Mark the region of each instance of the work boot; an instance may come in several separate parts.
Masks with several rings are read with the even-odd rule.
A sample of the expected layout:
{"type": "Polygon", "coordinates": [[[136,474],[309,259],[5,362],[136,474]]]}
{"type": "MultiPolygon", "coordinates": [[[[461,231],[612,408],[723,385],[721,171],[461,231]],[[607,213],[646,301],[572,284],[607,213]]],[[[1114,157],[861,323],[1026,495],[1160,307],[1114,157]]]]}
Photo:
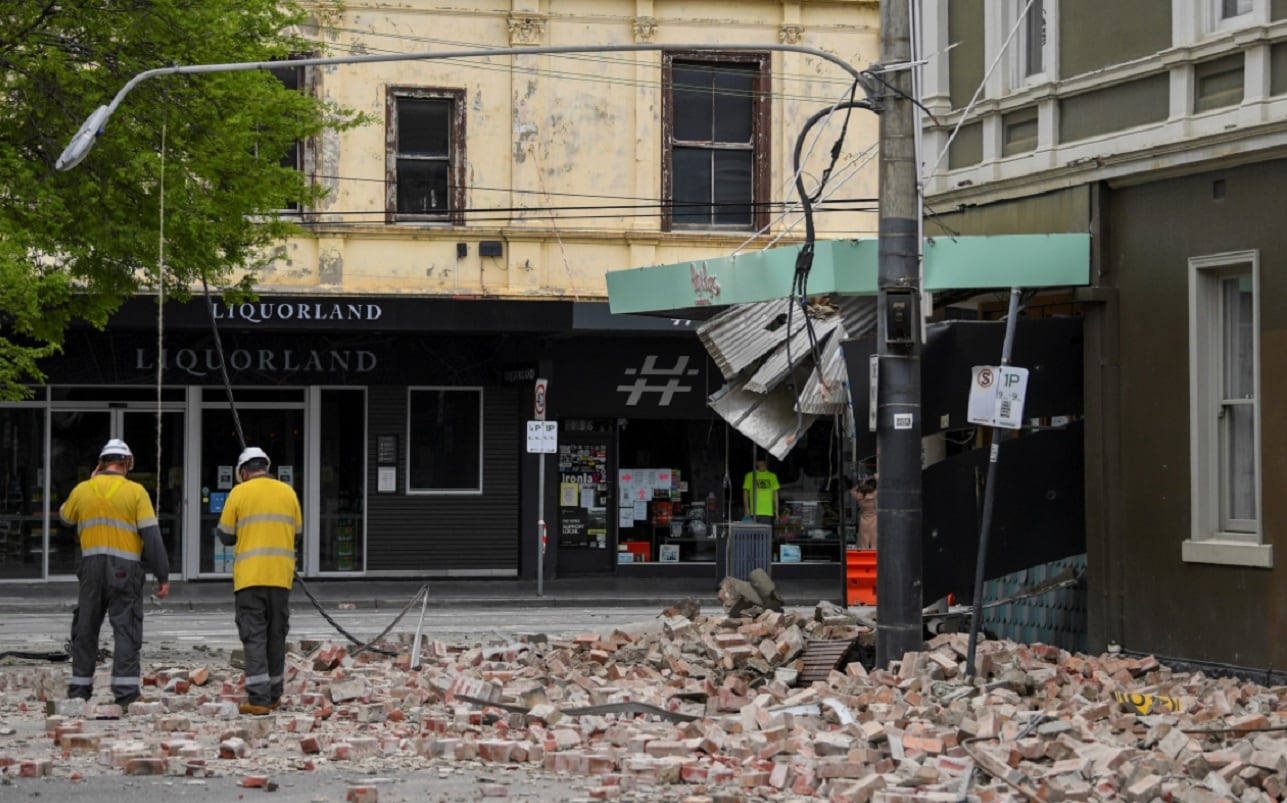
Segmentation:
{"type": "Polygon", "coordinates": [[[275,711],[279,709],[282,703],[280,698],[272,701],[267,707],[269,710],[275,711]]]}
{"type": "Polygon", "coordinates": [[[272,707],[258,705],[247,702],[243,702],[239,704],[239,711],[242,715],[253,716],[265,716],[271,713],[272,707]]]}

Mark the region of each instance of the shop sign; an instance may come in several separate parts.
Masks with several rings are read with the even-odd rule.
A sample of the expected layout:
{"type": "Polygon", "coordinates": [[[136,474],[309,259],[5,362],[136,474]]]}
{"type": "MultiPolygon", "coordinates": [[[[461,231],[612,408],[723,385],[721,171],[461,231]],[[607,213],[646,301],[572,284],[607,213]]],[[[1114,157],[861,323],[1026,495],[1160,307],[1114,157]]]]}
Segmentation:
{"type": "Polygon", "coordinates": [[[647,354],[640,367],[627,367],[622,370],[629,384],[619,384],[616,388],[618,394],[625,394],[624,403],[627,408],[638,407],[646,398],[658,407],[669,407],[677,396],[696,392],[696,384],[693,378],[700,375],[699,368],[689,368],[690,357],[686,355],[676,356],[674,366],[662,367],[658,365],[660,357],[654,354],[647,354]]]}
{"type": "Polygon", "coordinates": [[[253,324],[284,321],[307,322],[345,322],[354,321],[365,322],[378,321],[383,315],[383,306],[377,303],[273,301],[262,301],[237,304],[211,305],[212,315],[216,320],[236,321],[253,324]]]}
{"type": "Polygon", "coordinates": [[[690,277],[694,294],[694,301],[696,306],[708,306],[715,302],[720,295],[721,289],[718,276],[708,271],[707,263],[702,261],[699,268],[698,263],[689,263],[690,277]]]}
{"type": "MultiPolygon", "coordinates": [[[[269,374],[283,372],[333,373],[337,372],[363,374],[372,372],[377,368],[378,360],[374,352],[362,349],[314,349],[268,348],[252,349],[236,348],[226,352],[228,369],[237,372],[255,371],[269,374]]],[[[165,370],[176,369],[195,377],[204,377],[220,371],[219,352],[213,348],[183,348],[174,351],[162,350],[161,355],[162,366],[165,370]]],[[[154,352],[144,348],[136,348],[134,368],[140,371],[154,370],[156,366],[154,352]]]]}
{"type": "Polygon", "coordinates": [[[712,414],[706,403],[712,372],[717,371],[694,337],[672,339],[660,338],[583,338],[560,342],[553,353],[554,371],[547,389],[547,409],[550,417],[564,419],[667,418],[707,418],[712,414]]]}

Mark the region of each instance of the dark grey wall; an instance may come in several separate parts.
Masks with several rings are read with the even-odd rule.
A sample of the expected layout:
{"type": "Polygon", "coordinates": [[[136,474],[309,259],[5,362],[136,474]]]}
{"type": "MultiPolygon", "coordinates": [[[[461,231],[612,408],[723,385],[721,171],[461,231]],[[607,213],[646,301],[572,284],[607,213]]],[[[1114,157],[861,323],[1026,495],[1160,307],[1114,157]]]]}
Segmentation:
{"type": "Polygon", "coordinates": [[[1287,161],[1275,161],[1122,189],[1111,194],[1106,217],[1112,233],[1106,257],[1120,300],[1120,378],[1121,543],[1104,546],[1118,551],[1123,570],[1120,589],[1122,645],[1131,650],[1257,667],[1282,666],[1287,659],[1287,640],[1281,639],[1279,625],[1287,620],[1287,588],[1282,571],[1181,562],[1181,544],[1191,533],[1188,386],[1188,259],[1235,250],[1259,249],[1261,261],[1261,384],[1264,541],[1275,546],[1279,566],[1287,517],[1287,415],[1287,233],[1273,199],[1280,197],[1287,174],[1287,161]],[[1215,181],[1223,181],[1223,197],[1215,197],[1215,181]]]}
{"type": "Polygon", "coordinates": [[[489,569],[515,574],[519,571],[520,461],[525,449],[525,429],[520,408],[523,392],[517,387],[487,387],[484,391],[484,493],[479,496],[409,496],[404,493],[406,440],[406,387],[370,387],[369,392],[369,438],[371,449],[368,459],[367,569],[372,572],[394,571],[441,575],[453,570],[489,569]],[[399,450],[397,493],[378,493],[374,446],[379,435],[397,434],[399,450]]]}
{"type": "Polygon", "coordinates": [[[1146,124],[1162,122],[1168,118],[1170,85],[1168,73],[1164,72],[1137,80],[1060,99],[1059,130],[1058,138],[1061,143],[1070,142],[1146,124]]]}
{"type": "Polygon", "coordinates": [[[1172,17],[1171,12],[1172,0],[1131,0],[1127,3],[1120,0],[1078,0],[1061,6],[1060,27],[1060,73],[1062,78],[1072,77],[1111,65],[1123,63],[1167,49],[1171,46],[1172,17]]]}
{"type": "Polygon", "coordinates": [[[961,109],[967,105],[983,79],[985,70],[984,59],[984,0],[954,0],[948,4],[948,20],[949,42],[957,44],[949,53],[949,90],[952,109],[961,109]]]}
{"type": "Polygon", "coordinates": [[[1115,640],[1129,650],[1176,658],[1262,668],[1287,665],[1287,640],[1278,637],[1287,618],[1287,585],[1282,568],[1258,569],[1182,562],[1182,545],[1191,527],[1188,388],[1188,260],[1192,257],[1253,248],[1260,252],[1260,348],[1263,539],[1275,548],[1276,567],[1282,567],[1287,524],[1287,394],[1287,235],[1275,203],[1287,178],[1287,161],[1279,160],[1124,188],[1084,187],[943,215],[942,223],[965,234],[1090,230],[1093,236],[1092,275],[1096,286],[1078,290],[1085,307],[1086,468],[1089,646],[1094,651],[1115,640]]]}

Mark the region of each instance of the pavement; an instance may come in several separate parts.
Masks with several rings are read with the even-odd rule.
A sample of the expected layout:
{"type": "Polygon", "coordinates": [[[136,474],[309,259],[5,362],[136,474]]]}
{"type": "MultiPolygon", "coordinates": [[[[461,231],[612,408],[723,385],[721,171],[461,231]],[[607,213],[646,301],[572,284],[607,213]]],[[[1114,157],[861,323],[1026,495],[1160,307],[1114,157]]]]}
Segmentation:
{"type": "MultiPolygon", "coordinates": [[[[719,607],[718,588],[712,578],[622,578],[610,574],[545,579],[538,593],[536,580],[508,579],[316,579],[297,581],[291,595],[292,604],[308,604],[309,593],[324,608],[401,609],[417,597],[421,588],[428,585],[429,605],[444,608],[508,607],[529,602],[534,606],[656,607],[664,609],[690,597],[707,609],[719,607]]],[[[78,585],[74,580],[0,583],[0,612],[70,611],[76,605],[78,585]]],[[[233,609],[233,593],[230,579],[207,581],[173,581],[166,602],[167,608],[212,609],[233,609]]],[[[839,590],[817,580],[783,580],[774,581],[778,592],[788,606],[811,606],[824,599],[838,603],[839,590]]],[[[148,579],[147,593],[155,592],[155,581],[148,579]]]]}

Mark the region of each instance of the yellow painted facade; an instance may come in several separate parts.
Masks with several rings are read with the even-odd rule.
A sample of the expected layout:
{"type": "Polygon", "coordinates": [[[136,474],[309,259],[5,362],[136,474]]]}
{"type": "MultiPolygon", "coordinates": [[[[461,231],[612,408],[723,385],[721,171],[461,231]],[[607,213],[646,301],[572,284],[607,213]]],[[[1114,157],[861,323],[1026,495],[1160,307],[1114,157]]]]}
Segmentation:
{"type": "MultiPolygon", "coordinates": [[[[770,85],[771,212],[765,229],[665,231],[662,220],[663,95],[661,51],[498,55],[462,60],[400,61],[315,68],[307,84],[335,103],[366,112],[377,122],[307,144],[304,168],[331,190],[326,202],[304,215],[304,234],[283,244],[257,284],[262,292],[456,295],[507,298],[606,299],[605,271],[709,257],[803,240],[804,230],[794,183],[793,154],[801,125],[813,114],[849,98],[852,79],[839,66],[806,53],[773,52],[770,85]],[[464,98],[464,210],[452,221],[392,220],[388,217],[389,149],[388,99],[394,88],[456,91],[464,98]],[[501,256],[479,256],[482,241],[500,242],[501,256]]],[[[391,54],[534,46],[796,44],[827,51],[861,69],[878,59],[879,3],[869,0],[818,2],[686,2],[558,0],[476,3],[467,8],[430,0],[398,3],[348,2],[341,10],[318,7],[316,37],[328,43],[328,55],[391,54]]],[[[816,217],[818,238],[872,236],[876,230],[878,116],[855,109],[825,197],[847,211],[821,211],[816,217]]],[[[812,190],[827,164],[845,114],[839,113],[813,129],[803,148],[805,185],[812,190]]]]}

